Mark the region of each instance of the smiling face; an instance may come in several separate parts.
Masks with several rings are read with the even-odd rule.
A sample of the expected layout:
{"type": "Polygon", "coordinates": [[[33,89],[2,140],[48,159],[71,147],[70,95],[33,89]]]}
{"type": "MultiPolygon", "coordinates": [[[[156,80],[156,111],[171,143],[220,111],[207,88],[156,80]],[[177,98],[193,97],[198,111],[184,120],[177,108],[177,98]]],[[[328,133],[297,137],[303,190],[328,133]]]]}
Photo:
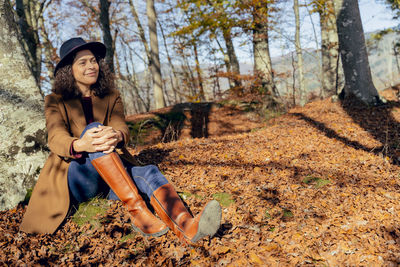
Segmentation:
{"type": "Polygon", "coordinates": [[[89,50],[80,50],[76,55],[72,64],[72,73],[75,80],[76,85],[81,92],[82,92],[83,96],[90,96],[90,86],[96,83],[99,73],[99,66],[97,61],[93,53],[89,50]]]}

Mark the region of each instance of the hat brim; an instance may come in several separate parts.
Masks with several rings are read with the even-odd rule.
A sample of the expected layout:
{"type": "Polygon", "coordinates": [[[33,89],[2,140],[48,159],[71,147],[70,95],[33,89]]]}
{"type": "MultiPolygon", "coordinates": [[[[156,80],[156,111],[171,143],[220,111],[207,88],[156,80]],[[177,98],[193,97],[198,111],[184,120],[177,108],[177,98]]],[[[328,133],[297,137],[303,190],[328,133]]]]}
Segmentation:
{"type": "Polygon", "coordinates": [[[62,58],[60,60],[57,64],[54,71],[54,76],[55,76],[59,68],[60,68],[66,65],[69,61],[73,55],[82,50],[89,50],[98,58],[104,58],[106,54],[106,48],[104,44],[100,42],[89,42],[84,44],[83,44],[74,48],[70,50],[68,54],[67,54],[62,58]]]}

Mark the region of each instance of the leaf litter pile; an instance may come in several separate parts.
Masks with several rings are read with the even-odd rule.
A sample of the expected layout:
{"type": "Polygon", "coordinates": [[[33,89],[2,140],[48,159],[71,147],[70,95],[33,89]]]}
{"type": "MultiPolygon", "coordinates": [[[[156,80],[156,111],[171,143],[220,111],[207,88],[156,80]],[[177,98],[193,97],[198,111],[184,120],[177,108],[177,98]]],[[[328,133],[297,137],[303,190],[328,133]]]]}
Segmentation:
{"type": "Polygon", "coordinates": [[[159,238],[144,237],[131,230],[129,217],[120,203],[98,199],[93,200],[89,206],[81,207],[54,235],[30,235],[18,231],[25,207],[20,205],[14,209],[0,212],[0,265],[90,265],[117,266],[144,265],[241,266],[273,265],[294,266],[299,265],[322,266],[343,265],[396,266],[400,261],[400,170],[399,166],[400,148],[399,130],[400,114],[399,102],[389,101],[386,106],[373,108],[364,107],[353,101],[334,103],[328,99],[311,103],[302,108],[294,108],[285,115],[269,120],[263,127],[248,133],[204,139],[187,139],[164,144],[157,144],[136,152],[137,159],[145,164],[156,164],[174,185],[193,214],[199,213],[202,207],[211,199],[219,200],[223,208],[222,225],[215,237],[204,239],[193,245],[182,245],[171,231],[159,238]],[[85,211],[90,205],[96,209],[93,215],[85,215],[85,211]],[[92,216],[91,220],[85,220],[85,216],[92,216]]]}

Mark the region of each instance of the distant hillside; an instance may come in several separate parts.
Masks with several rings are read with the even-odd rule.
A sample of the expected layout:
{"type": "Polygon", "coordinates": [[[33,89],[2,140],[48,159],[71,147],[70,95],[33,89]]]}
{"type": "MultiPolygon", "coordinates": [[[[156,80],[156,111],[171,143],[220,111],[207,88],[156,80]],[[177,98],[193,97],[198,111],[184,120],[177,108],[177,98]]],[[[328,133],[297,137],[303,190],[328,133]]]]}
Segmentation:
{"type": "MultiPolygon", "coordinates": [[[[379,32],[366,33],[366,40],[369,56],[369,60],[373,81],[377,89],[381,90],[400,83],[400,68],[399,57],[395,55],[393,48],[394,44],[400,40],[400,34],[393,32],[384,35],[379,41],[371,37],[379,32]]],[[[296,58],[296,53],[292,52],[282,56],[272,58],[273,68],[276,74],[275,81],[281,95],[291,94],[293,89],[293,62],[296,58]],[[287,75],[278,75],[285,73],[287,75]]],[[[305,82],[307,91],[319,93],[321,87],[320,74],[320,50],[305,49],[303,52],[303,58],[305,69],[305,82]]],[[[204,79],[204,85],[206,93],[209,96],[207,100],[211,100],[213,93],[219,90],[224,91],[230,87],[226,78],[219,78],[219,84],[216,84],[214,79],[204,79]]],[[[148,85],[150,81],[145,78],[145,72],[137,73],[138,84],[145,99],[146,92],[152,93],[148,85]]],[[[162,67],[163,78],[165,79],[168,91],[172,93],[170,77],[172,76],[168,65],[164,64],[162,67]]],[[[248,74],[252,72],[253,67],[251,63],[240,63],[241,74],[248,74]]],[[[210,72],[211,65],[203,64],[201,65],[203,77],[208,77],[212,75],[210,72]]],[[[175,65],[176,71],[181,72],[185,67],[175,65]]],[[[128,103],[132,96],[130,93],[125,93],[126,98],[128,103]]],[[[187,85],[177,85],[180,90],[187,85]]],[[[192,65],[192,75],[196,76],[192,65]]],[[[341,74],[341,81],[343,84],[343,78],[341,74]]],[[[135,112],[128,112],[129,115],[135,112]]],[[[296,79],[296,88],[298,86],[296,79]]]]}
{"type": "MultiPolygon", "coordinates": [[[[379,32],[366,33],[366,40],[369,57],[369,62],[371,70],[373,81],[378,90],[382,90],[392,85],[400,83],[400,75],[399,56],[395,56],[393,48],[395,43],[400,41],[400,34],[395,32],[389,33],[383,36],[381,40],[377,40],[371,37],[379,32]]],[[[305,80],[307,91],[317,91],[321,88],[320,75],[320,67],[318,63],[321,57],[319,50],[305,50],[303,53],[303,58],[305,69],[305,80]]],[[[286,54],[285,56],[272,58],[273,68],[278,73],[291,72],[293,71],[292,62],[292,54],[286,54]]],[[[290,74],[289,77],[284,80],[277,79],[278,87],[281,93],[285,93],[288,87],[292,88],[293,82],[292,77],[290,74]]],[[[296,58],[295,52],[293,52],[293,57],[296,58]]]]}

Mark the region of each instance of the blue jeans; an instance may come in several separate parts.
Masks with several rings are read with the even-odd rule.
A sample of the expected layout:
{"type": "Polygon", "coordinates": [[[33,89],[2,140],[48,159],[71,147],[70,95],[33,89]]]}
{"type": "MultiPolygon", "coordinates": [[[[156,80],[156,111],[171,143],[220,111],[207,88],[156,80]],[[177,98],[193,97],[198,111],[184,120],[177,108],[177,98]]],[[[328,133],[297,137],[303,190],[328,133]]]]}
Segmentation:
{"type": "MultiPolygon", "coordinates": [[[[105,155],[107,155],[101,152],[95,152],[93,153],[84,153],[82,158],[72,160],[68,170],[68,184],[71,195],[73,198],[73,202],[82,203],[96,196],[103,196],[113,200],[119,200],[116,194],[108,186],[91,163],[92,160],[105,155]]],[[[156,166],[152,165],[142,166],[133,166],[130,162],[123,161],[125,168],[132,178],[137,187],[139,192],[146,195],[150,199],[156,189],[163,185],[168,183],[167,179],[163,175],[156,166]]],[[[86,126],[80,137],[82,137],[87,130],[101,125],[100,123],[95,122],[86,126]]]]}

